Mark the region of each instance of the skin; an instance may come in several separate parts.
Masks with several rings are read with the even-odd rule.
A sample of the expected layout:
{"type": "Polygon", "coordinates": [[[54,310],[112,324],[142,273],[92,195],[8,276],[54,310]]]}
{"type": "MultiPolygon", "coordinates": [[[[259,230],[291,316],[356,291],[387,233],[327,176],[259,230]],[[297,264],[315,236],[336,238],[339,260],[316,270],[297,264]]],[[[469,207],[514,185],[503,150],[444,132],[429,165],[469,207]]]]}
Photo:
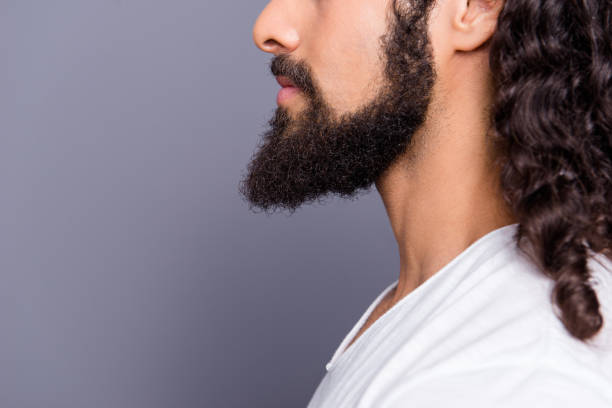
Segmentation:
{"type": "MultiPolygon", "coordinates": [[[[493,91],[488,64],[488,40],[495,30],[497,18],[503,4],[501,0],[439,0],[430,13],[428,29],[437,75],[425,121],[414,134],[414,144],[376,180],[375,185],[384,203],[398,246],[400,265],[398,285],[379,304],[355,339],[386,311],[443,267],[471,244],[488,232],[516,221],[502,197],[499,185],[499,169],[494,163],[496,155],[487,141],[490,136],[487,107],[491,104],[493,91]]],[[[274,55],[288,54],[307,62],[319,85],[322,96],[338,115],[345,112],[355,112],[358,107],[373,98],[383,79],[378,38],[385,33],[387,26],[385,18],[390,6],[389,0],[271,0],[261,13],[253,28],[253,41],[261,50],[274,55]]],[[[306,96],[299,94],[283,105],[293,117],[306,107],[306,96]]]]}

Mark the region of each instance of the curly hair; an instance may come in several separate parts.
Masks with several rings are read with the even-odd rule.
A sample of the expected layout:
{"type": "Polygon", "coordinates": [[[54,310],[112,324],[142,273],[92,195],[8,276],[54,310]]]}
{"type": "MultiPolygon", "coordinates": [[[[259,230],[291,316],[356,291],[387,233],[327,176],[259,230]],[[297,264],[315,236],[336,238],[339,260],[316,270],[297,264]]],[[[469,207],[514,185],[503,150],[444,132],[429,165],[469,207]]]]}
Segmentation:
{"type": "Polygon", "coordinates": [[[608,0],[506,0],[498,18],[497,28],[490,41],[490,66],[495,85],[495,92],[491,117],[494,143],[500,154],[497,160],[501,173],[501,183],[504,199],[513,211],[519,224],[516,237],[518,247],[555,283],[550,299],[562,313],[558,317],[572,336],[583,341],[593,338],[601,329],[603,320],[597,295],[589,281],[590,272],[586,262],[593,253],[601,253],[612,259],[612,93],[612,3],[608,0]]]}

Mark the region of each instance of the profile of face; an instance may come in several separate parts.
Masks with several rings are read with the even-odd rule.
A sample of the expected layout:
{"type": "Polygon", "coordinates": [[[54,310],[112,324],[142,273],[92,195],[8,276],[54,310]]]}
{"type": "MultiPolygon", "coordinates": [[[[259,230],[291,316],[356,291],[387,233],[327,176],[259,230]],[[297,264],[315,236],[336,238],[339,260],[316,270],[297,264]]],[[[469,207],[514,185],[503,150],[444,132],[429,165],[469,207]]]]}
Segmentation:
{"type": "Polygon", "coordinates": [[[424,123],[435,79],[435,72],[427,22],[431,0],[393,0],[389,3],[370,0],[326,0],[322,2],[300,2],[288,0],[272,0],[255,23],[253,37],[258,47],[275,55],[269,66],[273,75],[287,77],[300,91],[281,101],[248,166],[246,175],[240,182],[240,192],[249,201],[251,209],[294,211],[303,204],[334,194],[347,198],[368,190],[391,164],[410,151],[414,134],[424,123]]]}

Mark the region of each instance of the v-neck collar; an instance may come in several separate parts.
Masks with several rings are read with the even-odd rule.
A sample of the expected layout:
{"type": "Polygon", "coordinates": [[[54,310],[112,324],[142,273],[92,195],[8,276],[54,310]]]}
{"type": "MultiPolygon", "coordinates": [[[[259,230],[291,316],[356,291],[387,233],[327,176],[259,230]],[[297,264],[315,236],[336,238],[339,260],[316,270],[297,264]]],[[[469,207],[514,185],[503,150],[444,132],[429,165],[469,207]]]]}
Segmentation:
{"type": "MultiPolygon", "coordinates": [[[[501,236],[512,238],[506,235],[515,233],[518,223],[513,223],[493,230],[482,236],[471,244],[437,272],[431,276],[424,282],[402,298],[380,316],[347,348],[346,347],[365,323],[372,312],[385,296],[391,290],[398,284],[399,280],[396,280],[384,289],[369,306],[346,336],[344,338],[325,367],[328,372],[352,352],[357,347],[383,324],[388,318],[399,310],[405,304],[410,300],[420,297],[422,292],[449,273],[458,262],[479,247],[491,242],[500,242],[493,237],[501,236]]],[[[504,244],[507,241],[502,240],[504,244]]]]}

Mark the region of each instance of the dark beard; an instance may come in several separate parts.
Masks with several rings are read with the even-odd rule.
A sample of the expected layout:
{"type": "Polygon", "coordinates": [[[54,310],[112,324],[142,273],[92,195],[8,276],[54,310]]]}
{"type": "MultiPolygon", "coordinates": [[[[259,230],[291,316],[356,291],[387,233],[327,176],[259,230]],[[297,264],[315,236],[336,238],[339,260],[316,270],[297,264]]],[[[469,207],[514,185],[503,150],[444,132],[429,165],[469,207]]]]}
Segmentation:
{"type": "Polygon", "coordinates": [[[248,166],[248,174],[240,182],[240,192],[249,201],[251,209],[258,207],[265,211],[284,208],[292,212],[304,203],[312,202],[332,192],[347,199],[354,196],[361,190],[367,191],[388,167],[410,148],[414,133],[424,123],[435,77],[433,61],[427,30],[428,0],[415,1],[406,15],[400,15],[395,8],[388,32],[381,39],[385,60],[385,82],[375,99],[353,113],[346,113],[335,119],[331,108],[320,96],[307,65],[303,61],[291,62],[286,55],[278,55],[271,63],[272,74],[288,76],[303,91],[299,97],[308,99],[307,108],[293,119],[285,107],[279,106],[269,122],[270,128],[264,135],[248,166]]]}

